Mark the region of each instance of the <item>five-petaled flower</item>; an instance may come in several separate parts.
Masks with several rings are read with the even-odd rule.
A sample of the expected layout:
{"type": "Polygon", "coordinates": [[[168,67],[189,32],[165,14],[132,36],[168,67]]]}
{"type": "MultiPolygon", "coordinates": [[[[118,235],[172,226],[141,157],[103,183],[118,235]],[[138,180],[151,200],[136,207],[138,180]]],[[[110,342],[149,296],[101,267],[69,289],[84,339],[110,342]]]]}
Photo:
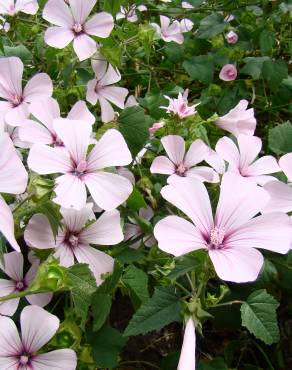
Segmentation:
{"type": "Polygon", "coordinates": [[[24,13],[33,15],[37,13],[38,8],[38,4],[37,0],[0,0],[0,14],[3,14],[11,16],[15,16],[17,13],[22,12],[24,13]]]}

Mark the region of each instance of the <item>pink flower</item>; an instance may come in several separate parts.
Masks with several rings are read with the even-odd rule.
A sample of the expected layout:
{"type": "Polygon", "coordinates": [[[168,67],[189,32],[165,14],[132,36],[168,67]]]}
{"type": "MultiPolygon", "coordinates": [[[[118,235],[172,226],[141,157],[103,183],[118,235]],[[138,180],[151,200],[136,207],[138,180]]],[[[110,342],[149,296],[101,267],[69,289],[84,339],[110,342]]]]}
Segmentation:
{"type": "MultiPolygon", "coordinates": [[[[61,118],[60,109],[57,101],[52,98],[47,98],[31,103],[30,108],[30,113],[35,119],[26,120],[19,129],[19,135],[21,140],[29,143],[33,143],[51,144],[55,146],[64,146],[53,127],[53,121],[56,119],[61,118]]],[[[84,121],[92,125],[95,121],[95,117],[89,111],[84,101],[77,101],[72,108],[67,117],[67,119],[84,121]]]]}
{"type": "Polygon", "coordinates": [[[232,81],[236,79],[237,75],[237,71],[236,67],[232,64],[227,64],[223,66],[219,74],[219,78],[224,81],[232,81]]]}
{"type": "MultiPolygon", "coordinates": [[[[130,247],[136,249],[141,245],[141,241],[142,240],[133,241],[140,236],[143,235],[143,231],[141,227],[137,222],[136,220],[132,219],[130,219],[131,223],[127,223],[125,224],[124,235],[124,240],[126,241],[130,241],[130,242],[130,247]],[[131,243],[131,241],[135,242],[131,243]]],[[[139,211],[139,217],[149,221],[153,218],[154,214],[153,210],[149,207],[145,208],[141,208],[139,211]]],[[[156,244],[156,241],[152,234],[148,234],[143,237],[143,242],[145,246],[150,247],[155,244],[156,244]]]]}
{"type": "Polygon", "coordinates": [[[114,22],[112,15],[108,13],[104,12],[96,14],[88,20],[87,19],[90,13],[95,5],[97,0],[69,0],[69,6],[62,0],[49,0],[45,6],[43,12],[43,18],[56,26],[48,28],[45,33],[45,42],[50,46],[61,49],[65,47],[73,40],[73,48],[79,59],[81,61],[91,57],[97,50],[97,44],[95,40],[88,35],[103,38],[107,38],[113,30],[114,22]]]}
{"type": "Polygon", "coordinates": [[[173,178],[170,184],[162,189],[161,193],[164,198],[185,213],[192,222],[176,216],[169,216],[157,223],[154,229],[154,234],[158,242],[159,248],[176,256],[180,256],[198,249],[204,249],[208,252],[218,276],[223,280],[238,282],[255,281],[263,265],[264,259],[260,252],[256,248],[262,248],[280,253],[285,253],[290,249],[292,232],[290,217],[283,213],[269,213],[255,217],[265,206],[269,200],[269,196],[264,189],[234,173],[229,172],[223,175],[220,195],[215,218],[213,218],[210,200],[206,189],[202,182],[189,178],[173,178]]]}
{"type": "Polygon", "coordinates": [[[189,19],[185,18],[180,21],[180,28],[182,33],[184,33],[188,32],[192,30],[194,23],[189,19]]]}
{"type": "Polygon", "coordinates": [[[154,135],[156,131],[165,126],[165,122],[161,121],[163,122],[157,122],[152,125],[149,129],[149,131],[150,135],[154,135]]]}
{"type": "Polygon", "coordinates": [[[168,156],[159,156],[154,159],[150,168],[151,173],[156,173],[170,175],[170,177],[193,177],[202,181],[213,182],[218,182],[219,178],[213,169],[206,166],[195,166],[204,160],[208,152],[208,146],[200,139],[194,140],[186,154],[185,151],[185,142],[182,137],[175,135],[169,135],[162,138],[161,142],[168,156]]]}
{"type": "Polygon", "coordinates": [[[242,176],[250,179],[254,181],[259,185],[263,185],[268,182],[275,180],[275,177],[267,175],[281,171],[275,158],[271,156],[264,156],[258,159],[256,159],[262,148],[262,142],[260,138],[254,136],[244,135],[240,134],[237,139],[238,149],[236,145],[230,138],[224,137],[219,140],[216,145],[216,151],[229,165],[228,170],[234,171],[238,173],[242,176]]]}
{"type": "Polygon", "coordinates": [[[192,9],[195,7],[189,3],[185,1],[183,1],[182,4],[181,3],[183,9],[192,9]]]}
{"type": "Polygon", "coordinates": [[[6,123],[15,126],[20,126],[29,115],[29,104],[34,101],[51,96],[53,91],[53,85],[49,76],[44,73],[40,73],[31,78],[23,90],[22,89],[22,76],[24,67],[22,61],[17,57],[7,57],[3,58],[0,58],[0,97],[5,101],[0,101],[0,113],[4,114],[4,119],[6,123]]]}
{"type": "Polygon", "coordinates": [[[127,108],[137,106],[139,105],[135,97],[136,96],[130,95],[127,99],[125,103],[125,108],[127,108]]]}
{"type": "Polygon", "coordinates": [[[57,196],[53,201],[65,208],[81,209],[85,206],[87,197],[86,188],[87,187],[97,205],[106,210],[112,210],[124,202],[128,197],[132,190],[132,184],[122,176],[109,172],[103,170],[109,167],[128,165],[131,161],[131,154],[121,133],[114,129],[111,129],[106,132],[92,149],[88,155],[87,152],[92,130],[91,125],[83,121],[70,120],[66,119],[56,119],[53,124],[54,129],[67,150],[47,146],[43,144],[35,144],[31,149],[28,158],[28,165],[34,171],[42,175],[58,173],[64,174],[56,179],[56,185],[55,192],[57,196]]]}
{"type": "Polygon", "coordinates": [[[235,44],[238,40],[238,36],[237,33],[236,33],[233,31],[229,31],[225,36],[226,41],[231,44],[235,44]]]}
{"type": "MultiPolygon", "coordinates": [[[[17,154],[12,142],[7,133],[5,133],[0,136],[0,146],[1,150],[0,159],[0,192],[12,194],[20,194],[24,192],[26,188],[28,177],[27,173],[20,159],[17,154]]],[[[19,246],[14,236],[14,222],[12,212],[0,194],[0,230],[13,248],[16,250],[20,251],[19,246]]]]}
{"type": "Polygon", "coordinates": [[[26,370],[30,369],[37,370],[55,370],[60,369],[75,370],[77,365],[77,360],[75,352],[70,349],[64,349],[52,351],[48,353],[37,353],[56,333],[59,327],[59,319],[38,306],[28,306],[23,309],[20,317],[21,335],[20,337],[15,323],[9,317],[0,316],[0,325],[1,329],[0,336],[0,365],[1,369],[12,370],[26,370]]]}
{"type": "Polygon", "coordinates": [[[181,352],[178,366],[177,370],[195,370],[196,368],[196,336],[194,323],[192,319],[193,318],[189,318],[186,325],[185,330],[182,348],[181,352]]]}
{"type": "Polygon", "coordinates": [[[291,184],[286,184],[282,182],[275,179],[275,181],[271,181],[265,184],[264,188],[270,196],[270,200],[266,206],[263,210],[263,212],[273,212],[277,211],[286,213],[292,211],[292,189],[291,184]]]}
{"type": "Polygon", "coordinates": [[[160,20],[161,26],[160,26],[155,23],[151,23],[151,24],[155,29],[158,37],[162,39],[166,42],[170,42],[172,41],[181,44],[184,42],[184,37],[182,34],[181,28],[181,24],[176,20],[171,23],[171,22],[170,18],[161,15],[160,20]]]}
{"type": "Polygon", "coordinates": [[[110,86],[121,80],[121,76],[118,70],[113,68],[112,64],[108,64],[105,60],[92,60],[92,67],[95,73],[96,77],[95,79],[89,81],[87,85],[87,89],[86,100],[95,106],[98,100],[101,108],[101,117],[102,121],[106,123],[112,121],[115,117],[115,113],[110,103],[111,103],[122,109],[124,108],[125,99],[128,94],[128,90],[122,87],[110,86]]]}
{"type": "Polygon", "coordinates": [[[163,96],[169,100],[169,106],[167,107],[161,106],[161,108],[166,109],[168,113],[172,113],[176,115],[181,119],[183,119],[189,116],[196,114],[196,110],[195,109],[198,104],[190,106],[188,106],[188,89],[186,89],[183,94],[183,96],[180,92],[177,99],[174,99],[167,96],[163,96]]]}
{"type": "MultiPolygon", "coordinates": [[[[23,276],[23,268],[24,262],[22,254],[17,252],[12,252],[3,255],[4,263],[0,262],[0,268],[11,280],[0,279],[0,297],[5,296],[10,294],[24,291],[29,288],[33,281],[36,275],[39,264],[37,260],[31,267],[25,276],[23,276]]],[[[0,314],[2,315],[13,316],[16,311],[19,304],[20,299],[16,298],[0,303],[0,314]]],[[[37,305],[42,307],[48,304],[51,300],[53,295],[50,293],[41,294],[29,295],[26,297],[27,301],[31,304],[37,305]]]]}
{"type": "Polygon", "coordinates": [[[291,181],[292,183],[292,153],[289,153],[284,155],[280,158],[279,163],[280,167],[288,179],[290,183],[291,181]]]}
{"type": "Polygon", "coordinates": [[[6,14],[10,16],[15,16],[18,12],[22,12],[24,13],[33,15],[37,13],[38,7],[38,5],[37,0],[0,0],[0,14],[6,14]]]}
{"type": "Polygon", "coordinates": [[[247,109],[248,105],[248,100],[240,100],[240,102],[224,116],[217,118],[216,125],[222,129],[227,131],[231,133],[236,137],[240,134],[250,135],[254,135],[255,130],[256,126],[256,121],[253,108],[247,109]]]}
{"type": "Polygon", "coordinates": [[[137,5],[132,5],[131,7],[127,8],[126,8],[122,6],[121,5],[120,12],[117,13],[116,18],[117,19],[122,19],[126,18],[129,22],[135,22],[138,20],[138,16],[137,15],[136,10],[138,10],[141,12],[147,11],[147,7],[143,5],[135,6],[137,5]]]}
{"type": "Polygon", "coordinates": [[[116,210],[104,212],[96,221],[92,208],[93,204],[87,204],[83,209],[78,211],[71,209],[67,209],[61,208],[61,213],[63,217],[62,226],[64,226],[59,229],[56,242],[48,220],[43,214],[37,214],[32,217],[25,231],[24,237],[27,244],[32,247],[40,249],[55,248],[54,256],[60,260],[60,264],[66,267],[73,265],[75,258],[78,262],[88,264],[94,275],[99,285],[102,281],[101,275],[112,271],[114,262],[113,258],[106,254],[90,246],[90,244],[101,245],[113,245],[117,244],[123,240],[123,235],[120,223],[120,213],[116,210]],[[87,226],[88,221],[95,221],[87,226]]]}

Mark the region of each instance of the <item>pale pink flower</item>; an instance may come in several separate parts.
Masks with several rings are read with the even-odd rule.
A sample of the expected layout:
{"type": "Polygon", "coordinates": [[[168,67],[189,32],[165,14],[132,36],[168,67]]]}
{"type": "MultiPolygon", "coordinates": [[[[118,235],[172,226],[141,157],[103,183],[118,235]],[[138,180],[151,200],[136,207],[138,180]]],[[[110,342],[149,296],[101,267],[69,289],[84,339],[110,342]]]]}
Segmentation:
{"type": "Polygon", "coordinates": [[[96,78],[88,82],[87,87],[86,100],[94,105],[99,102],[101,109],[101,116],[102,122],[106,123],[114,120],[115,116],[115,112],[110,103],[114,104],[121,109],[123,109],[126,97],[128,95],[128,91],[126,88],[113,86],[111,86],[121,80],[121,76],[118,70],[104,60],[92,60],[92,67],[95,73],[96,78]]]}
{"type": "Polygon", "coordinates": [[[236,67],[232,64],[227,64],[223,66],[219,74],[219,78],[224,81],[232,81],[236,79],[237,75],[237,71],[236,67]]]}
{"type": "Polygon", "coordinates": [[[183,94],[179,93],[178,98],[171,98],[167,96],[163,96],[169,100],[169,105],[168,107],[162,106],[159,108],[166,109],[167,113],[172,113],[175,115],[179,115],[177,116],[181,119],[187,118],[185,117],[191,116],[197,113],[195,109],[198,104],[190,106],[188,106],[188,94],[189,90],[187,89],[186,89],[183,94]]]}
{"type": "Polygon", "coordinates": [[[3,99],[0,103],[0,114],[4,114],[4,119],[6,123],[15,126],[20,126],[29,115],[29,104],[34,101],[51,96],[53,91],[53,85],[49,76],[44,73],[37,74],[30,79],[24,89],[22,89],[23,62],[17,57],[5,57],[0,59],[0,98],[3,99]]]}
{"type": "Polygon", "coordinates": [[[191,31],[193,27],[194,23],[189,19],[185,18],[180,21],[180,28],[182,33],[185,33],[191,31]]]}
{"type": "Polygon", "coordinates": [[[263,210],[263,212],[273,212],[278,211],[287,213],[292,211],[292,189],[291,184],[286,184],[282,182],[275,179],[275,181],[271,181],[267,183],[263,186],[265,190],[270,194],[270,200],[266,206],[263,210]]]}
{"type": "Polygon", "coordinates": [[[90,124],[84,121],[80,121],[65,119],[56,119],[53,124],[54,129],[67,150],[55,147],[55,148],[42,144],[34,144],[31,149],[28,158],[28,165],[34,171],[42,175],[58,173],[64,174],[56,178],[56,183],[55,192],[57,196],[53,201],[65,208],[70,208],[81,209],[85,207],[87,197],[86,186],[97,205],[106,210],[112,210],[124,202],[128,197],[132,191],[132,183],[122,176],[103,170],[110,167],[129,165],[132,159],[131,154],[121,133],[114,129],[108,130],[98,141],[89,154],[87,154],[92,128],[90,124]]]}
{"type": "Polygon", "coordinates": [[[256,126],[256,120],[254,114],[254,108],[247,109],[248,105],[248,100],[240,100],[240,102],[224,116],[217,118],[216,125],[222,129],[227,131],[231,133],[236,137],[240,134],[250,135],[254,135],[255,130],[256,126]]]}
{"type": "Polygon", "coordinates": [[[184,335],[183,343],[182,347],[178,366],[177,370],[195,370],[196,368],[196,339],[195,326],[192,318],[189,318],[186,324],[184,335]]]}
{"type": "MultiPolygon", "coordinates": [[[[36,275],[39,264],[39,261],[34,262],[27,273],[23,275],[24,260],[22,254],[17,252],[11,252],[3,255],[4,264],[0,260],[0,269],[11,279],[0,279],[0,296],[2,297],[10,294],[24,291],[29,288],[33,281],[36,275]]],[[[0,302],[0,314],[2,315],[13,316],[16,311],[19,304],[20,298],[16,298],[4,302],[0,302]]],[[[46,293],[42,294],[29,295],[25,297],[30,304],[41,306],[42,307],[46,305],[51,301],[52,297],[52,293],[46,293]]]]}
{"type": "Polygon", "coordinates": [[[231,44],[235,44],[238,40],[238,36],[237,33],[236,33],[233,31],[229,31],[225,36],[226,41],[231,44]]]}
{"type": "Polygon", "coordinates": [[[141,12],[147,11],[147,7],[143,5],[135,6],[137,5],[133,5],[128,8],[121,6],[120,10],[121,11],[117,13],[116,18],[117,19],[122,19],[126,18],[129,22],[135,22],[139,19],[138,18],[136,10],[138,10],[141,12]]]}
{"type": "MultiPolygon", "coordinates": [[[[34,119],[26,120],[19,129],[19,136],[22,141],[35,144],[47,144],[57,146],[64,146],[53,127],[53,121],[61,117],[60,109],[57,101],[52,98],[47,98],[31,103],[29,110],[34,119]]],[[[72,108],[67,117],[69,119],[83,121],[92,125],[95,121],[95,117],[89,111],[84,101],[77,101],[72,108]]]]}
{"type": "Polygon", "coordinates": [[[127,108],[137,106],[139,105],[135,97],[136,96],[130,95],[127,99],[125,103],[125,108],[127,108]]]}
{"type": "Polygon", "coordinates": [[[181,3],[183,9],[192,9],[195,7],[189,3],[185,1],[183,1],[182,4],[181,3]]]}
{"type": "MultiPolygon", "coordinates": [[[[1,150],[0,159],[0,193],[19,194],[23,193],[26,188],[28,177],[28,175],[14,147],[12,142],[7,133],[3,133],[0,137],[0,146],[1,150]]],[[[12,213],[9,206],[5,202],[0,194],[0,230],[13,248],[16,250],[21,251],[14,235],[14,222],[12,213]]]]}
{"type": "Polygon", "coordinates": [[[193,142],[186,154],[184,139],[180,136],[176,135],[169,135],[162,138],[161,142],[168,156],[159,156],[154,159],[150,168],[151,173],[171,175],[171,177],[193,177],[203,181],[212,182],[218,182],[219,178],[215,171],[211,168],[206,166],[198,166],[196,165],[204,160],[208,153],[208,147],[202,140],[198,139],[193,142]]]}
{"type": "Polygon", "coordinates": [[[279,165],[282,170],[288,179],[290,183],[291,181],[292,183],[292,153],[289,153],[282,156],[279,161],[279,165]]]}
{"type": "MultiPolygon", "coordinates": [[[[1,120],[1,112],[0,115],[0,135],[1,137],[3,133],[7,133],[12,141],[15,147],[24,148],[28,148],[29,146],[29,144],[25,142],[22,141],[19,136],[19,127],[14,127],[5,123],[4,120],[5,119],[1,120]]],[[[17,152],[20,158],[22,159],[20,152],[17,152]]]]}
{"type": "MultiPolygon", "coordinates": [[[[124,240],[126,241],[130,241],[130,246],[131,248],[138,249],[141,244],[141,240],[136,240],[135,242],[135,239],[142,235],[144,233],[141,227],[135,219],[130,218],[131,223],[125,223],[124,234],[124,240]]],[[[153,210],[149,206],[146,208],[141,208],[139,211],[139,217],[149,221],[153,218],[154,214],[153,210]]],[[[156,244],[156,241],[152,234],[148,234],[143,237],[143,242],[145,246],[150,247],[155,244],[156,244]]]]}
{"type": "Polygon", "coordinates": [[[157,36],[159,37],[166,42],[170,42],[172,41],[181,44],[184,42],[184,37],[181,30],[181,24],[176,20],[174,20],[171,24],[171,20],[167,17],[162,15],[161,14],[160,19],[161,26],[160,26],[155,23],[151,23],[151,24],[154,28],[156,31],[157,36]]]}
{"type": "Polygon", "coordinates": [[[228,170],[236,172],[242,176],[254,181],[259,185],[263,185],[268,182],[275,180],[275,177],[268,175],[281,171],[276,159],[270,155],[261,157],[256,159],[262,148],[262,142],[260,138],[253,136],[240,134],[237,139],[238,147],[236,145],[230,138],[224,137],[219,140],[216,145],[216,151],[229,165],[228,170]]]}
{"type": "Polygon", "coordinates": [[[39,214],[34,215],[30,220],[25,232],[24,237],[27,244],[31,247],[41,249],[55,249],[54,256],[59,259],[62,266],[68,267],[74,264],[75,258],[78,262],[88,264],[94,275],[98,285],[103,281],[101,275],[112,271],[114,263],[114,259],[105,253],[90,246],[90,244],[99,245],[113,245],[117,244],[123,240],[123,235],[120,223],[120,216],[119,211],[115,210],[104,212],[96,221],[92,208],[93,204],[88,204],[81,210],[67,209],[61,208],[61,213],[63,217],[62,226],[59,230],[55,240],[50,224],[46,216],[39,214]],[[88,226],[87,225],[88,221],[95,221],[88,226]]]}
{"type": "Polygon", "coordinates": [[[37,13],[38,9],[38,4],[37,0],[0,0],[0,14],[5,14],[11,16],[15,16],[17,13],[22,12],[24,13],[33,15],[37,13]]]}
{"type": "Polygon", "coordinates": [[[4,17],[0,16],[0,31],[3,30],[6,32],[8,32],[10,29],[10,23],[6,21],[6,19],[4,17]]]}
{"type": "Polygon", "coordinates": [[[89,36],[96,36],[102,38],[107,38],[113,30],[114,22],[112,15],[105,12],[98,13],[89,19],[87,18],[98,0],[69,0],[69,6],[62,0],[49,0],[46,4],[43,11],[43,18],[56,26],[48,28],[45,33],[45,42],[50,46],[61,49],[67,46],[73,39],[73,48],[79,59],[81,61],[91,57],[97,50],[97,42],[89,36]]]}
{"type": "Polygon", "coordinates": [[[149,129],[149,131],[150,135],[154,135],[156,131],[165,126],[165,122],[161,121],[163,122],[157,122],[152,125],[149,129]]]}
{"type": "Polygon", "coordinates": [[[49,313],[42,308],[37,306],[27,306],[22,311],[20,318],[21,336],[19,335],[18,330],[13,320],[7,317],[0,316],[0,368],[4,370],[59,370],[57,369],[75,370],[77,365],[77,360],[76,353],[70,349],[62,349],[40,354],[36,353],[51,340],[58,330],[60,322],[57,317],[49,313]]]}
{"type": "Polygon", "coordinates": [[[255,217],[265,206],[269,200],[269,195],[264,189],[234,173],[228,172],[223,175],[220,194],[215,217],[213,218],[209,195],[203,183],[195,179],[177,177],[172,179],[170,185],[164,187],[161,192],[162,196],[187,215],[192,222],[176,216],[169,216],[157,223],[154,229],[154,234],[158,242],[159,248],[176,256],[180,256],[199,249],[207,250],[212,261],[217,274],[221,279],[240,283],[254,281],[257,277],[263,265],[264,260],[262,255],[256,248],[262,248],[280,253],[286,253],[290,249],[292,233],[291,220],[286,214],[273,212],[255,217]]]}

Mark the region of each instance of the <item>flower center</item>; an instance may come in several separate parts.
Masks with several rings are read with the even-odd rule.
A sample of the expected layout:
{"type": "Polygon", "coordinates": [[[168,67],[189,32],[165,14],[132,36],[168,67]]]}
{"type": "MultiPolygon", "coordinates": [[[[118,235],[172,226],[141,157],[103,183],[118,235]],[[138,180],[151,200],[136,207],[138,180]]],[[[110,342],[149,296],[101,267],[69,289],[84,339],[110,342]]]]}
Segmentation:
{"type": "Polygon", "coordinates": [[[15,13],[15,9],[16,11],[15,6],[14,4],[11,4],[8,9],[9,16],[10,15],[14,15],[15,13]]]}
{"type": "Polygon", "coordinates": [[[71,234],[68,239],[69,244],[73,247],[77,247],[79,242],[79,239],[77,235],[71,234]]]}
{"type": "Polygon", "coordinates": [[[14,107],[16,107],[21,104],[23,100],[22,96],[19,96],[15,93],[11,95],[11,99],[10,100],[14,107]]]}
{"type": "Polygon", "coordinates": [[[82,24],[78,23],[75,23],[73,27],[73,31],[77,34],[79,34],[83,31],[83,27],[82,24]]]}
{"type": "Polygon", "coordinates": [[[84,173],[86,170],[87,166],[87,162],[85,160],[81,160],[73,172],[73,176],[74,175],[78,177],[81,177],[84,173]]]}
{"type": "Polygon", "coordinates": [[[15,286],[18,291],[23,291],[25,287],[25,283],[24,285],[23,281],[18,281],[17,283],[16,281],[16,286],[15,286]]]}
{"type": "Polygon", "coordinates": [[[21,365],[27,365],[29,362],[29,356],[25,355],[21,355],[19,360],[21,365]]]}
{"type": "Polygon", "coordinates": [[[212,249],[220,249],[222,248],[222,244],[225,236],[225,229],[223,228],[214,227],[210,232],[209,244],[209,248],[212,249]]]}
{"type": "Polygon", "coordinates": [[[187,167],[182,163],[180,163],[176,168],[176,174],[183,177],[183,175],[184,177],[187,170],[187,167]]]}

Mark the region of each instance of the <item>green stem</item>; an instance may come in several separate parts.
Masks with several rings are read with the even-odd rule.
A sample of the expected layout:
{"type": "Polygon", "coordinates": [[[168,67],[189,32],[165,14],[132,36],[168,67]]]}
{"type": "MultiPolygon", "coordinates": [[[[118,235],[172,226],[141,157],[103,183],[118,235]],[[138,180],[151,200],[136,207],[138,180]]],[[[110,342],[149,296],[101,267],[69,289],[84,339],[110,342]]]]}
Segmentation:
{"type": "Polygon", "coordinates": [[[31,199],[32,199],[32,197],[36,194],[34,193],[30,195],[29,196],[19,203],[13,211],[14,214],[20,207],[21,209],[21,206],[31,199]]]}
{"type": "Polygon", "coordinates": [[[51,291],[35,291],[25,290],[27,291],[22,291],[17,293],[13,293],[6,296],[0,297],[0,302],[5,302],[9,300],[14,299],[25,297],[29,295],[39,294],[48,293],[51,291]]]}
{"type": "Polygon", "coordinates": [[[233,301],[222,303],[217,304],[214,306],[213,307],[229,306],[230,305],[237,304],[241,304],[245,302],[239,300],[235,300],[233,301]]]}

